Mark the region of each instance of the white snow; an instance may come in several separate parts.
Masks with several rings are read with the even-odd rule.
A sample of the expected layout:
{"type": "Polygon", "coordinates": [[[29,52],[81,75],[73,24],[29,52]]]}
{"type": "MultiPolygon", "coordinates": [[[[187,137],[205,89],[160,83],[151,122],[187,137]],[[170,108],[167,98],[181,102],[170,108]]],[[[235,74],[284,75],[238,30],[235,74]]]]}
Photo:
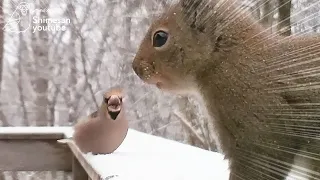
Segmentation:
{"type": "Polygon", "coordinates": [[[26,127],[20,126],[22,127],[0,127],[0,133],[3,134],[33,134],[56,133],[63,133],[69,135],[73,133],[73,128],[69,127],[35,127],[29,126],[31,127],[26,127]]]}
{"type": "Polygon", "coordinates": [[[208,151],[162,138],[143,133],[130,129],[126,138],[122,144],[113,154],[107,155],[93,155],[89,153],[85,155],[86,158],[97,172],[106,179],[111,176],[117,176],[111,179],[114,180],[119,179],[156,180],[193,180],[197,179],[206,180],[227,180],[229,175],[228,165],[226,160],[223,160],[223,156],[218,153],[208,151]]]}
{"type": "MultiPolygon", "coordinates": [[[[98,173],[106,180],[108,179],[113,180],[133,180],[131,179],[140,180],[193,180],[197,179],[206,180],[227,180],[229,175],[228,164],[221,154],[204,150],[177,142],[139,132],[135,130],[129,129],[127,136],[122,144],[113,154],[103,155],[93,155],[90,153],[83,155],[87,160],[98,173]]],[[[5,128],[0,128],[0,133],[30,133],[34,134],[41,133],[65,133],[67,137],[72,136],[73,128],[69,127],[7,127],[5,128]]]]}

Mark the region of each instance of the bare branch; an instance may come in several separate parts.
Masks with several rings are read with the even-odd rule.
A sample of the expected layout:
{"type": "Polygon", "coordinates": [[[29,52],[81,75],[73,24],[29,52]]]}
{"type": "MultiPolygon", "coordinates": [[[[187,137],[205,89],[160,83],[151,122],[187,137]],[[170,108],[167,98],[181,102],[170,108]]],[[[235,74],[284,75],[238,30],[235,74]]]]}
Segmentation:
{"type": "Polygon", "coordinates": [[[157,131],[159,131],[165,129],[171,125],[174,124],[178,123],[180,121],[174,121],[170,122],[156,129],[155,129],[148,133],[149,134],[153,134],[157,131]]]}
{"type": "Polygon", "coordinates": [[[190,130],[197,139],[204,145],[206,144],[204,138],[201,137],[192,126],[186,119],[183,114],[177,111],[172,112],[174,113],[174,114],[186,128],[190,130]]]}
{"type": "MultiPolygon", "coordinates": [[[[19,98],[21,105],[23,117],[22,117],[24,125],[27,126],[29,126],[29,124],[27,110],[25,103],[25,100],[23,90],[23,82],[22,77],[23,79],[22,72],[21,58],[20,61],[18,63],[18,79],[17,83],[18,89],[20,96],[19,94],[19,98]]],[[[21,41],[20,42],[21,44],[21,41]]]]}
{"type": "MultiPolygon", "coordinates": [[[[3,68],[3,62],[4,40],[4,33],[3,31],[4,23],[0,23],[0,93],[1,95],[2,85],[3,68]]],[[[3,126],[9,126],[9,124],[6,118],[6,117],[1,109],[0,110],[0,119],[3,123],[3,126]]],[[[3,8],[0,8],[0,16],[3,17],[4,17],[3,8]]],[[[3,0],[0,0],[0,7],[3,7],[3,0]]],[[[0,101],[0,105],[1,107],[1,103],[0,101]]]]}
{"type": "Polygon", "coordinates": [[[93,101],[94,101],[96,108],[97,110],[99,106],[96,99],[93,91],[92,86],[88,79],[88,74],[86,68],[86,62],[87,56],[86,56],[87,54],[85,50],[84,44],[84,40],[82,36],[80,37],[81,39],[81,44],[80,42],[81,50],[81,60],[83,68],[83,72],[85,77],[86,84],[89,86],[89,90],[93,101]]]}

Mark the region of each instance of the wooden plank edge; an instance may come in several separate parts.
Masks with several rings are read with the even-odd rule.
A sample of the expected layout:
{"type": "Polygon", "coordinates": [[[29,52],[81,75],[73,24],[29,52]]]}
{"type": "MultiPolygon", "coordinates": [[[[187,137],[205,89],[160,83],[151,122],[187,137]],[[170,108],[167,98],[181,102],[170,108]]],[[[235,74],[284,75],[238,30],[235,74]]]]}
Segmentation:
{"type": "Polygon", "coordinates": [[[77,158],[73,155],[72,160],[72,179],[75,180],[88,180],[89,178],[88,174],[87,173],[84,169],[82,165],[79,162],[77,158]]]}
{"type": "Polygon", "coordinates": [[[95,180],[102,180],[103,178],[90,164],[83,155],[83,154],[80,150],[76,145],[74,142],[69,142],[67,143],[73,154],[77,159],[79,163],[80,163],[83,168],[87,173],[90,178],[90,179],[95,180]]]}
{"type": "Polygon", "coordinates": [[[0,127],[0,139],[2,140],[21,139],[61,139],[72,131],[72,127],[0,127]]]}
{"type": "Polygon", "coordinates": [[[57,140],[65,137],[65,134],[63,133],[36,133],[32,134],[28,133],[23,133],[19,134],[15,133],[11,134],[7,133],[4,134],[0,133],[0,140],[57,140]]]}

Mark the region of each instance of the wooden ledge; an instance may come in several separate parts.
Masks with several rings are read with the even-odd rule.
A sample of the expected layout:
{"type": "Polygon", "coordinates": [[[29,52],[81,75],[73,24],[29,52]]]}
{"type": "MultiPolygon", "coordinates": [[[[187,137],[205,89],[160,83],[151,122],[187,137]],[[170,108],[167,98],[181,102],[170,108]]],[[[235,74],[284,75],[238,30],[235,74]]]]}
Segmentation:
{"type": "Polygon", "coordinates": [[[56,142],[57,140],[65,137],[65,132],[61,129],[42,127],[32,128],[34,127],[0,127],[0,170],[3,171],[65,171],[71,171],[72,169],[71,161],[72,155],[68,147],[61,146],[56,142]]]}

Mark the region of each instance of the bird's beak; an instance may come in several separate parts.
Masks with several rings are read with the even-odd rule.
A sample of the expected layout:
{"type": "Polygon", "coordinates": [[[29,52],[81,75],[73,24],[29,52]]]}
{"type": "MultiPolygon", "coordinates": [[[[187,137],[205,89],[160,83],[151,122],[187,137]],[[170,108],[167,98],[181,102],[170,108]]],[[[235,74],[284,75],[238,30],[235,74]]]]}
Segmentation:
{"type": "Polygon", "coordinates": [[[122,98],[116,95],[112,95],[108,98],[107,103],[107,109],[108,113],[113,120],[117,120],[116,119],[119,114],[121,110],[122,102],[122,98]]]}

